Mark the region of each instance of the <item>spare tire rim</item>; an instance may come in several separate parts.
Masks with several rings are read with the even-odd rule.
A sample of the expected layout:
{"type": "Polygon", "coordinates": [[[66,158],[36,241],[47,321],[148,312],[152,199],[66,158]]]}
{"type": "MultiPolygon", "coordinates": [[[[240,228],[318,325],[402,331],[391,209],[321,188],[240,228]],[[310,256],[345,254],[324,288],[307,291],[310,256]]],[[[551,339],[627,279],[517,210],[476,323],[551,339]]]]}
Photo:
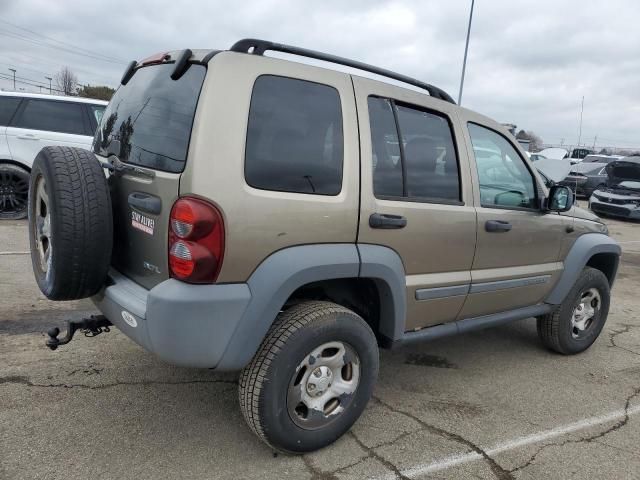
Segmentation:
{"type": "Polygon", "coordinates": [[[599,292],[596,288],[591,288],[581,293],[578,303],[572,312],[571,323],[571,333],[573,338],[582,338],[594,323],[601,307],[601,298],[599,292]]]}
{"type": "Polygon", "coordinates": [[[0,170],[0,212],[7,213],[19,213],[24,211],[27,205],[28,193],[28,180],[11,171],[5,170],[0,170]]]}
{"type": "Polygon", "coordinates": [[[51,218],[49,204],[49,199],[44,178],[45,177],[39,176],[36,182],[36,188],[34,209],[35,217],[35,227],[34,231],[36,247],[39,255],[39,261],[41,270],[46,273],[48,269],[51,258],[52,241],[51,230],[51,218]]]}
{"type": "Polygon", "coordinates": [[[338,341],[323,344],[313,350],[298,365],[289,384],[287,399],[287,410],[292,421],[298,426],[307,430],[312,430],[324,427],[340,416],[349,406],[358,387],[360,375],[360,360],[354,349],[348,344],[338,341]]]}

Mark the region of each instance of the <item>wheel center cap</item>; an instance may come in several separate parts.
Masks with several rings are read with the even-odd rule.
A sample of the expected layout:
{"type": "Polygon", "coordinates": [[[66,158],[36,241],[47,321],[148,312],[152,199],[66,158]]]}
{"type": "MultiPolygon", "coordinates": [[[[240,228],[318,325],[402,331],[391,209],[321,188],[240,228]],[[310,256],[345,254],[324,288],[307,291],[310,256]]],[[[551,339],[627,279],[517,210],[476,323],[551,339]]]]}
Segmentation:
{"type": "Polygon", "coordinates": [[[307,393],[312,396],[320,396],[330,387],[333,375],[330,369],[325,366],[321,366],[314,369],[309,376],[306,387],[307,393]]]}

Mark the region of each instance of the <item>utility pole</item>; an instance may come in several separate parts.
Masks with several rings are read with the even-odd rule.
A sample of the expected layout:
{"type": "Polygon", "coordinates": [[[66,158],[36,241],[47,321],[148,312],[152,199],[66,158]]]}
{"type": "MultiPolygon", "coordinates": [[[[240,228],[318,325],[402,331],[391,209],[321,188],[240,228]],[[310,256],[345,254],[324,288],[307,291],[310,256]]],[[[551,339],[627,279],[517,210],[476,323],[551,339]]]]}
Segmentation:
{"type": "Polygon", "coordinates": [[[582,130],[583,115],[584,103],[584,97],[583,95],[581,103],[580,120],[579,127],[578,142],[577,147],[580,147],[581,138],[582,130]]]}
{"type": "Polygon", "coordinates": [[[460,84],[458,100],[458,104],[461,105],[462,94],[465,76],[466,66],[468,51],[470,37],[470,33],[472,22],[473,13],[475,0],[471,0],[471,6],[468,25],[464,55],[460,84]]]}
{"type": "Polygon", "coordinates": [[[595,147],[597,140],[597,134],[594,138],[593,146],[592,148],[595,152],[595,147]]]}
{"type": "Polygon", "coordinates": [[[13,72],[13,90],[16,91],[16,69],[11,68],[7,69],[13,72]]]}
{"type": "Polygon", "coordinates": [[[44,78],[48,80],[49,80],[50,87],[49,88],[49,92],[51,95],[52,91],[52,77],[49,77],[45,76],[44,78]]]}

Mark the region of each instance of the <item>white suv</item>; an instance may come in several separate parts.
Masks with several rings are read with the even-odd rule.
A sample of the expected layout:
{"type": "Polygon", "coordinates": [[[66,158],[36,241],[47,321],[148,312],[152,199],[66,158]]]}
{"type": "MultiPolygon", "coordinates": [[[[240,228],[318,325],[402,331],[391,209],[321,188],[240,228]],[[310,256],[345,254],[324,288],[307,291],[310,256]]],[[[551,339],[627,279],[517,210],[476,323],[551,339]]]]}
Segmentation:
{"type": "Polygon", "coordinates": [[[98,100],[72,97],[10,92],[0,92],[0,219],[19,219],[27,216],[27,199],[30,170],[36,156],[44,146],[54,145],[90,148],[95,131],[108,102],[98,100]]]}

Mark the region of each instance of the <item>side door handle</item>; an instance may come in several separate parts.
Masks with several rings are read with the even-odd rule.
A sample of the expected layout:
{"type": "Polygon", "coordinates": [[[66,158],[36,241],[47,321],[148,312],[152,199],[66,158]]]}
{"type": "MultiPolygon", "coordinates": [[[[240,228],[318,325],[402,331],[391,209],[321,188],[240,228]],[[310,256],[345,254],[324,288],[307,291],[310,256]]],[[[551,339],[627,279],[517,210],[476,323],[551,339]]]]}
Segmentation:
{"type": "Polygon", "coordinates": [[[498,220],[490,220],[485,223],[485,230],[488,232],[509,232],[512,228],[512,224],[506,221],[498,220]]]}
{"type": "Polygon", "coordinates": [[[406,227],[407,221],[405,217],[398,215],[387,214],[373,213],[369,218],[369,225],[371,228],[382,229],[400,229],[406,227]]]}
{"type": "Polygon", "coordinates": [[[39,139],[36,135],[30,134],[23,134],[17,136],[18,139],[29,140],[39,140],[39,139]]]}

